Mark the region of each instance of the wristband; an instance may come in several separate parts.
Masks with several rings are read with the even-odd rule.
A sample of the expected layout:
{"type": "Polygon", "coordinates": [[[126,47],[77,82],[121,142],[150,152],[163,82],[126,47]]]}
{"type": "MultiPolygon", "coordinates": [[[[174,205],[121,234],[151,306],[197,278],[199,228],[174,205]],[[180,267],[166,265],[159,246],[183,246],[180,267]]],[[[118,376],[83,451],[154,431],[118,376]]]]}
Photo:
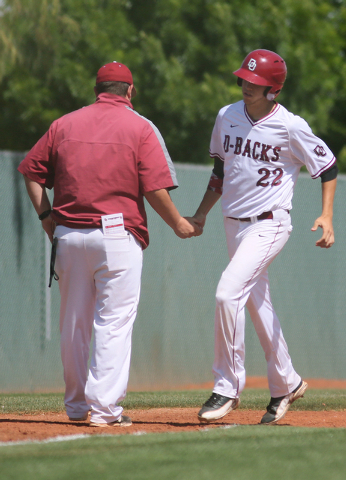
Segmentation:
{"type": "Polygon", "coordinates": [[[39,220],[41,220],[41,221],[48,217],[50,214],[52,210],[50,209],[48,210],[47,210],[43,212],[39,215],[38,216],[39,220]]]}
{"type": "Polygon", "coordinates": [[[219,178],[215,173],[211,173],[213,174],[211,175],[207,189],[210,190],[211,190],[219,194],[222,194],[223,190],[223,178],[219,178]]]}

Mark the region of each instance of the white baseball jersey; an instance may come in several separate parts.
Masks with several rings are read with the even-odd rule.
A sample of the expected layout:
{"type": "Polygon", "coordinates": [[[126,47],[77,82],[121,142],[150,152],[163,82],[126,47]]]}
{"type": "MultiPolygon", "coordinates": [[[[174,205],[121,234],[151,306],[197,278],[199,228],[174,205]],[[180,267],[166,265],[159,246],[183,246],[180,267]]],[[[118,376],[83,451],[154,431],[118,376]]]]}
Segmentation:
{"type": "Polygon", "coordinates": [[[240,101],[224,107],[219,111],[212,134],[210,146],[210,156],[219,158],[224,161],[224,176],[222,200],[222,209],[224,217],[233,217],[240,218],[257,216],[264,212],[280,209],[290,210],[292,206],[292,199],[294,187],[301,167],[306,166],[312,178],[317,178],[334,164],[336,160],[333,154],[325,143],[313,134],[311,129],[305,120],[298,116],[294,115],[281,105],[277,104],[272,112],[265,117],[256,122],[252,121],[247,112],[244,102],[240,101]]]}

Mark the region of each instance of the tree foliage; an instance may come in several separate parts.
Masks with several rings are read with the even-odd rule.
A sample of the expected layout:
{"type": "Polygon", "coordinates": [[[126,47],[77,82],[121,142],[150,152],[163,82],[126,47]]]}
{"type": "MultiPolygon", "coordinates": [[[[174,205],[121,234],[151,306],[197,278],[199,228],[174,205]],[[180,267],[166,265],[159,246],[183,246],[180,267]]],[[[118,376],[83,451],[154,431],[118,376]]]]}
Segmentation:
{"type": "Polygon", "coordinates": [[[138,94],[133,103],[136,110],[153,121],[161,131],[174,161],[202,163],[209,162],[208,151],[210,135],[217,112],[224,105],[239,100],[240,92],[233,74],[249,51],[259,48],[274,50],[285,58],[288,68],[288,78],[279,100],[290,110],[306,119],[316,134],[325,139],[337,156],[340,152],[340,166],[346,170],[346,88],[344,83],[346,36],[346,6],[344,0],[219,0],[89,0],[3,0],[0,15],[0,74],[1,88],[0,149],[25,150],[30,148],[45,131],[54,119],[94,101],[93,86],[98,68],[107,62],[115,60],[126,63],[132,70],[138,94]]]}

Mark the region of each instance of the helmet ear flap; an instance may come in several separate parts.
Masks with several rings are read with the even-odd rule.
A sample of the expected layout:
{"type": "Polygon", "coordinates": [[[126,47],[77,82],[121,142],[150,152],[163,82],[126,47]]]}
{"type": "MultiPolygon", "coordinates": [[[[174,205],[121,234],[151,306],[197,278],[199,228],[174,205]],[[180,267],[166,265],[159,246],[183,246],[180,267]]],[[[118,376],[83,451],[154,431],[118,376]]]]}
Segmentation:
{"type": "Polygon", "coordinates": [[[264,91],[263,93],[267,100],[272,101],[277,97],[281,90],[276,90],[275,92],[271,92],[272,87],[267,87],[264,91]]]}

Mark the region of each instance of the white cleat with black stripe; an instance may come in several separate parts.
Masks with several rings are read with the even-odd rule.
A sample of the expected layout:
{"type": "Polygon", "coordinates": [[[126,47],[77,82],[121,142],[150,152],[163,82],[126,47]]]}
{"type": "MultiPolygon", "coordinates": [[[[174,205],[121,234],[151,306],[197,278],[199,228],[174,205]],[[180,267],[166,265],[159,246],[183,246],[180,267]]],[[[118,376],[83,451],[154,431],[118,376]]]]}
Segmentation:
{"type": "Polygon", "coordinates": [[[230,398],[216,393],[212,393],[211,397],[204,403],[201,409],[198,414],[198,418],[201,422],[205,422],[209,423],[219,419],[223,417],[228,413],[233,410],[234,410],[239,406],[240,402],[240,398],[230,398]]]}
{"type": "Polygon", "coordinates": [[[276,424],[280,420],[284,418],[292,403],[296,400],[304,396],[305,391],[308,387],[308,383],[301,381],[297,388],[289,394],[285,396],[276,398],[272,397],[268,406],[267,407],[267,411],[264,415],[261,420],[261,424],[267,424],[265,425],[276,424]]]}

